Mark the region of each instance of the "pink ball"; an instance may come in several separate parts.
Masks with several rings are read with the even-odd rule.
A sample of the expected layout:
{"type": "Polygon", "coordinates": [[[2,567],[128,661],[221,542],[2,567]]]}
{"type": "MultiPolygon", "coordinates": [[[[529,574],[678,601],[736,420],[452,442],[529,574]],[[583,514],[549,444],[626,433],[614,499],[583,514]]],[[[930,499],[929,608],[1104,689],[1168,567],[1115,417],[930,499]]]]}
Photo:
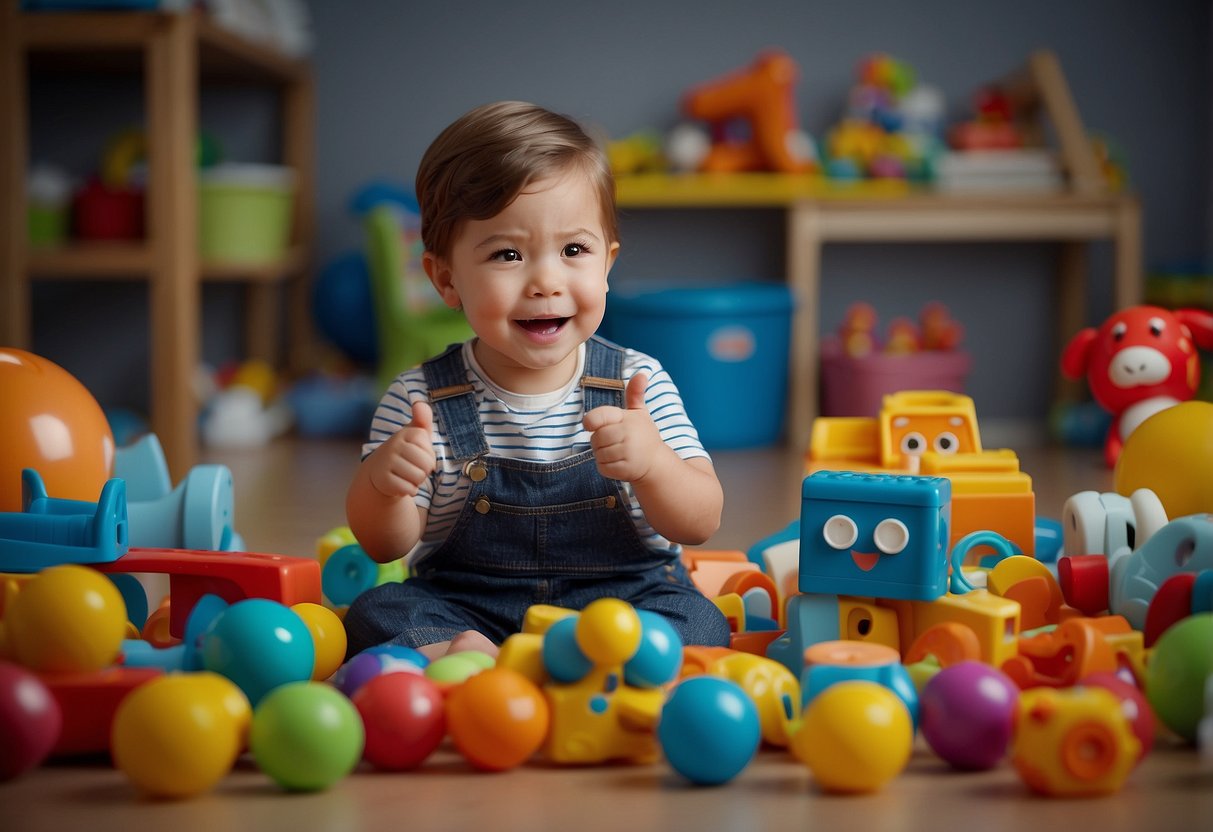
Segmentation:
{"type": "Polygon", "coordinates": [[[1146,697],[1140,688],[1124,679],[1121,675],[1110,672],[1103,672],[1085,676],[1080,680],[1079,685],[1101,687],[1113,693],[1121,702],[1122,711],[1129,722],[1131,729],[1140,742],[1141,746],[1137,762],[1139,763],[1149,752],[1153,746],[1156,728],[1154,715],[1146,697]]]}
{"type": "Polygon", "coordinates": [[[446,733],[446,725],[443,696],[436,685],[424,675],[397,672],[378,675],[366,682],[355,694],[352,701],[361,715],[365,729],[364,758],[380,770],[398,771],[413,768],[421,764],[440,744],[446,733]]]}
{"type": "Polygon", "coordinates": [[[16,664],[0,661],[0,738],[0,782],[10,780],[37,766],[47,757],[59,738],[62,726],[62,716],[59,704],[45,684],[35,674],[16,664]]]}
{"type": "Polygon", "coordinates": [[[942,669],[928,681],[921,693],[919,723],[924,737],[935,753],[955,768],[971,770],[983,770],[995,767],[1007,754],[1013,736],[1015,715],[1019,693],[1018,688],[1008,676],[992,666],[976,661],[964,661],[942,669]]]}

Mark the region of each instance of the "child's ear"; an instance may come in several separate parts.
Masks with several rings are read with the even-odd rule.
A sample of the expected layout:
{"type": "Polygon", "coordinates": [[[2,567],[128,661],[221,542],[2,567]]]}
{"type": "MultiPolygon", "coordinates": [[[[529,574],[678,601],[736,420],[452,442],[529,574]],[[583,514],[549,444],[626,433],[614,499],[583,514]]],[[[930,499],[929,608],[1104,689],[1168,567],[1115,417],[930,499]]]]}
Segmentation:
{"type": "Polygon", "coordinates": [[[620,248],[620,242],[613,242],[609,247],[606,258],[606,273],[608,276],[618,256],[620,248]]]}
{"type": "Polygon", "coordinates": [[[422,265],[431,282],[447,306],[453,309],[458,309],[461,305],[458,293],[452,282],[452,271],[448,262],[444,259],[429,251],[425,251],[422,256],[422,265]]]}

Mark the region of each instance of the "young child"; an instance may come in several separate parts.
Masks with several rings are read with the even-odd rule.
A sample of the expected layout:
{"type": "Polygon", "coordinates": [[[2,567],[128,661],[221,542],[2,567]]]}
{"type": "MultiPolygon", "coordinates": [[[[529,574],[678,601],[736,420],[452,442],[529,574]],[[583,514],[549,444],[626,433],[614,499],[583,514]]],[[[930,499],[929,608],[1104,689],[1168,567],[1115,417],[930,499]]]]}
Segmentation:
{"type": "Polygon", "coordinates": [[[384,642],[416,647],[431,657],[471,648],[495,655],[500,642],[520,628],[525,610],[536,603],[580,609],[597,598],[613,596],[665,616],[688,644],[727,645],[730,628],[717,606],[695,589],[679,559],[680,543],[700,544],[718,529],[723,499],[721,487],[671,379],[655,359],[593,336],[603,318],[608,275],[619,251],[613,180],[603,153],[574,122],[533,105],[506,101],[473,109],[444,130],[423,155],[415,184],[422,212],[423,268],[447,305],[462,309],[477,337],[398,376],[382,399],[346,502],[349,524],[365,551],[382,562],[412,551],[413,578],[368,590],[352,604],[345,618],[350,654],[384,642]]]}

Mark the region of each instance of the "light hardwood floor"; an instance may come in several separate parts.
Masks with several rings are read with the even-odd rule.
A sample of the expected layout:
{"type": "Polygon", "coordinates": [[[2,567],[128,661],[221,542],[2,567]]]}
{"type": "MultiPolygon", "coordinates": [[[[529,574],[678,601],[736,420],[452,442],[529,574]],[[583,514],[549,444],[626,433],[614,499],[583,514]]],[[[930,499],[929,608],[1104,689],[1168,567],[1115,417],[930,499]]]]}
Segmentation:
{"type": "MultiPolygon", "coordinates": [[[[977,828],[991,832],[1065,828],[1099,830],[1206,829],[1213,818],[1213,771],[1202,766],[1195,750],[1163,740],[1118,795],[1094,800],[1052,800],[1031,796],[1008,763],[986,774],[953,774],[920,741],[907,771],[875,796],[837,797],[819,792],[806,768],[784,751],[765,749],[737,779],[719,788],[688,787],[667,765],[554,768],[537,763],[496,775],[476,773],[445,747],[416,772],[390,775],[362,770],[322,794],[281,793],[246,757],[213,792],[186,802],[143,800],[121,774],[100,761],[53,763],[0,787],[0,831],[149,829],[158,832],[253,830],[449,829],[482,832],[618,829],[698,830],[841,829],[899,830],[977,828]]],[[[319,535],[343,522],[342,495],[358,460],[358,442],[282,440],[262,449],[208,453],[205,461],[222,462],[233,469],[237,498],[237,526],[250,550],[309,556],[319,535]]],[[[722,529],[707,545],[716,548],[743,548],[786,525],[798,515],[802,460],[781,448],[714,454],[727,497],[722,529]]],[[[1112,481],[1096,452],[1017,446],[1024,469],[1034,477],[1040,514],[1057,517],[1066,496],[1081,489],[1109,490],[1112,481]]]]}

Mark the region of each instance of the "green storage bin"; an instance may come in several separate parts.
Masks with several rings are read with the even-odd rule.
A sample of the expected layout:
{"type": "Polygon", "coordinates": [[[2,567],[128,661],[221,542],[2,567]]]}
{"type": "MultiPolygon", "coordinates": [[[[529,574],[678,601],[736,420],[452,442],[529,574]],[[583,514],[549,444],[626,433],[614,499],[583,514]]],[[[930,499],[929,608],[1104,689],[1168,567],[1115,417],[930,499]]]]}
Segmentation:
{"type": "Polygon", "coordinates": [[[295,187],[295,175],[292,169],[276,165],[227,163],[203,170],[199,176],[199,249],[202,262],[247,265],[267,265],[278,261],[286,254],[291,234],[291,224],[295,187]]]}

